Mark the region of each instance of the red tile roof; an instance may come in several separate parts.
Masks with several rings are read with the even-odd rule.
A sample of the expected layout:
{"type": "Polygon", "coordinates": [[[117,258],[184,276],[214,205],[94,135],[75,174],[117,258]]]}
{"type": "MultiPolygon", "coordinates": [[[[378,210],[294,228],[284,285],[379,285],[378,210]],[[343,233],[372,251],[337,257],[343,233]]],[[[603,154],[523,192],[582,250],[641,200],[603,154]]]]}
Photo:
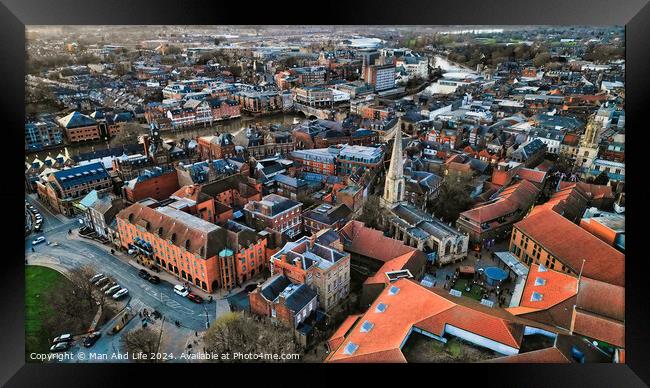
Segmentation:
{"type": "Polygon", "coordinates": [[[374,275],[367,278],[364,282],[364,284],[388,284],[389,280],[386,275],[386,272],[396,271],[404,269],[404,268],[411,258],[417,255],[417,251],[413,251],[397,257],[386,262],[382,266],[374,275]]]}
{"type": "Polygon", "coordinates": [[[617,285],[624,286],[625,274],[625,256],[615,249],[572,222],[550,209],[544,209],[532,214],[515,224],[515,227],[534,240],[575,272],[579,273],[584,259],[585,261],[583,275],[587,277],[617,285]]]}
{"type": "Polygon", "coordinates": [[[461,216],[466,217],[478,223],[483,223],[511,213],[518,209],[526,210],[533,204],[540,190],[533,184],[524,180],[514,185],[507,187],[500,193],[496,199],[486,204],[481,204],[467,211],[461,213],[461,216]]]}
{"type": "Polygon", "coordinates": [[[485,362],[492,363],[572,363],[560,350],[555,347],[550,347],[548,348],[522,353],[509,356],[500,357],[488,360],[485,362]]]}
{"type": "Polygon", "coordinates": [[[556,305],[577,294],[578,290],[578,279],[571,275],[549,269],[542,272],[538,271],[540,266],[536,264],[532,264],[530,268],[519,306],[538,309],[547,309],[556,305]],[[531,298],[534,292],[542,295],[541,301],[532,301],[531,298]],[[545,283],[542,285],[535,285],[538,278],[545,283]]]}
{"type": "Polygon", "coordinates": [[[369,308],[357,322],[362,323],[367,321],[373,324],[369,332],[361,332],[359,323],[352,329],[338,348],[332,350],[325,362],[365,362],[374,361],[395,362],[399,360],[398,354],[403,342],[414,326],[437,335],[442,335],[447,324],[518,349],[522,340],[524,326],[515,317],[500,309],[493,309],[458,298],[443,295],[441,291],[427,288],[410,279],[402,278],[390,284],[400,290],[394,295],[389,294],[391,287],[386,287],[369,308]],[[358,346],[352,355],[346,354],[345,349],[351,343],[358,346]],[[376,312],[376,306],[383,303],[387,306],[383,312],[376,312]]]}
{"type": "Polygon", "coordinates": [[[623,323],[618,321],[580,310],[576,308],[574,315],[573,326],[573,332],[581,335],[608,343],[620,347],[625,347],[625,327],[623,323]]]}
{"type": "Polygon", "coordinates": [[[363,222],[353,220],[348,222],[339,232],[343,240],[346,251],[373,258],[374,259],[386,262],[402,255],[412,252],[417,251],[417,249],[403,244],[401,241],[384,236],[381,231],[366,227],[363,222]]]}
{"type": "Polygon", "coordinates": [[[582,310],[597,314],[609,318],[620,321],[625,321],[625,288],[623,287],[603,282],[585,277],[581,277],[578,295],[576,303],[576,307],[582,310]]]}
{"type": "Polygon", "coordinates": [[[515,176],[519,176],[520,178],[536,183],[543,183],[546,178],[546,172],[544,171],[532,169],[524,168],[519,168],[515,174],[515,176]]]}
{"type": "Polygon", "coordinates": [[[339,347],[344,340],[344,338],[348,331],[354,326],[361,316],[361,314],[357,314],[355,315],[351,315],[346,318],[338,329],[331,336],[328,341],[328,345],[330,349],[335,349],[339,347]]]}

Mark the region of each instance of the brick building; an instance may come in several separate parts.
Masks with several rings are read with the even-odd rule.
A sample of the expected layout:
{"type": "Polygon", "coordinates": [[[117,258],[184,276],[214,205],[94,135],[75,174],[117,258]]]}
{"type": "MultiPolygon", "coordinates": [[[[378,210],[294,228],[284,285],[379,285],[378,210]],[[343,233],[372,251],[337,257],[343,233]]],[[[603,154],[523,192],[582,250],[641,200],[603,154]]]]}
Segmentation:
{"type": "Polygon", "coordinates": [[[314,288],[318,295],[319,304],[324,310],[328,311],[335,307],[338,303],[346,298],[349,292],[350,276],[350,254],[343,251],[338,236],[335,232],[329,230],[310,237],[305,236],[295,242],[289,242],[270,258],[270,266],[272,274],[281,274],[287,277],[294,284],[306,284],[314,288]]]}
{"type": "MultiPolygon", "coordinates": [[[[247,224],[253,226],[257,230],[263,230],[267,228],[284,237],[291,238],[302,231],[302,203],[274,194],[266,195],[262,200],[256,200],[248,202],[244,207],[247,224]]],[[[281,240],[276,237],[276,241],[281,240]]]]}
{"type": "Polygon", "coordinates": [[[51,173],[50,175],[37,182],[37,194],[40,200],[56,212],[72,217],[75,213],[75,206],[82,198],[93,190],[102,193],[111,191],[113,187],[112,181],[110,176],[101,163],[97,162],[71,168],[51,173]]]}
{"type": "Polygon", "coordinates": [[[176,198],[163,206],[159,203],[153,203],[151,208],[142,203],[136,203],[118,213],[117,222],[121,245],[125,249],[135,249],[137,260],[145,265],[158,267],[173,275],[181,282],[188,282],[205,291],[211,293],[220,288],[231,289],[240,285],[262,271],[266,261],[266,238],[256,233],[251,229],[239,224],[231,223],[223,228],[189,213],[198,204],[194,201],[176,198]]]}
{"type": "Polygon", "coordinates": [[[624,286],[625,256],[614,248],[582,228],[551,209],[545,209],[534,213],[514,225],[513,231],[510,243],[510,250],[520,261],[529,266],[533,263],[543,265],[548,268],[578,276],[580,273],[593,279],[617,285],[624,286]]]}
{"type": "Polygon", "coordinates": [[[250,309],[251,313],[272,318],[286,326],[295,329],[311,315],[318,307],[318,302],[317,293],[309,286],[305,284],[294,284],[285,276],[278,274],[268,279],[249,294],[250,309]]]}
{"type": "Polygon", "coordinates": [[[202,160],[210,159],[208,160],[216,159],[231,158],[235,156],[235,145],[231,134],[223,133],[225,134],[218,134],[214,136],[205,136],[197,138],[198,148],[198,152],[202,160]]]}
{"type": "Polygon", "coordinates": [[[176,169],[169,170],[153,169],[148,170],[137,177],[126,182],[122,189],[122,195],[129,202],[134,203],[147,198],[152,198],[158,200],[163,200],[167,198],[180,188],[177,173],[176,169]]]}

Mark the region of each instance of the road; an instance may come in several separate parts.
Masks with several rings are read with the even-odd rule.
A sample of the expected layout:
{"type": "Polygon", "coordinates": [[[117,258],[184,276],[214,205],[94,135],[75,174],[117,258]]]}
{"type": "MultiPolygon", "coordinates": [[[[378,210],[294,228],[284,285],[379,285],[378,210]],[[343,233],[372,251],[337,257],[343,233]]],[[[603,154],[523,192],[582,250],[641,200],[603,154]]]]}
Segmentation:
{"type": "MultiPolygon", "coordinates": [[[[70,236],[67,230],[79,227],[79,219],[67,219],[63,216],[54,214],[32,198],[25,198],[38,209],[43,218],[43,232],[27,236],[25,243],[25,253],[28,264],[46,265],[63,271],[90,264],[100,272],[107,275],[129,290],[129,306],[136,312],[144,308],[150,311],[156,310],[162,314],[167,322],[179,321],[188,332],[201,331],[205,330],[208,322],[213,321],[216,316],[228,311],[227,302],[219,300],[209,304],[197,304],[173,292],[173,284],[161,278],[161,283],[153,285],[137,276],[138,269],[127,261],[123,254],[119,253],[123,259],[110,254],[110,247],[80,237],[74,232],[70,236]],[[32,242],[37,236],[44,236],[48,242],[57,242],[57,246],[42,243],[35,246],[32,253],[32,242]]],[[[115,350],[117,336],[109,336],[104,333],[99,341],[90,350],[96,352],[115,350]]],[[[139,319],[134,319],[127,328],[139,326],[139,319]]]]}

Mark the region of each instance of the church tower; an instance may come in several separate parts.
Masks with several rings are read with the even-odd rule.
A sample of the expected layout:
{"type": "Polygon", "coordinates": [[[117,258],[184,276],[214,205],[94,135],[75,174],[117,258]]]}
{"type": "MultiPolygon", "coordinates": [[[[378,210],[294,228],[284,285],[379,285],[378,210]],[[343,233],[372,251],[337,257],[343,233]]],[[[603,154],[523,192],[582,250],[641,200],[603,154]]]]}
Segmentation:
{"type": "Polygon", "coordinates": [[[402,137],[400,128],[396,127],[390,165],[385,181],[384,195],[381,202],[384,207],[392,208],[393,207],[404,201],[405,191],[405,181],[403,173],[402,137]]]}
{"type": "Polygon", "coordinates": [[[598,146],[600,131],[602,129],[602,125],[596,122],[592,116],[586,125],[586,128],[581,140],[578,151],[576,163],[577,166],[582,167],[586,169],[590,169],[598,153],[598,146]]]}

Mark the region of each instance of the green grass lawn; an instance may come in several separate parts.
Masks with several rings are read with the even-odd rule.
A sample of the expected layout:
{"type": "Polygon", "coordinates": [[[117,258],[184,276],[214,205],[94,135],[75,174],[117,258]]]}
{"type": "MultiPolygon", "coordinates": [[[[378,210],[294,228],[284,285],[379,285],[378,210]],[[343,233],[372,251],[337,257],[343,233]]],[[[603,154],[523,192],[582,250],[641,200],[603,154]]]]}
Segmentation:
{"type": "Polygon", "coordinates": [[[51,308],[46,304],[45,297],[48,291],[62,282],[68,281],[62,274],[52,269],[41,266],[29,265],[25,267],[26,286],[25,297],[25,318],[26,352],[27,356],[30,352],[45,353],[49,351],[49,347],[48,336],[43,327],[43,322],[45,318],[52,314],[51,308]]]}
{"type": "Polygon", "coordinates": [[[466,291],[467,284],[471,281],[467,279],[458,279],[455,284],[453,288],[463,293],[463,295],[479,301],[482,299],[482,291],[480,286],[476,285],[472,285],[470,292],[466,291]]]}

